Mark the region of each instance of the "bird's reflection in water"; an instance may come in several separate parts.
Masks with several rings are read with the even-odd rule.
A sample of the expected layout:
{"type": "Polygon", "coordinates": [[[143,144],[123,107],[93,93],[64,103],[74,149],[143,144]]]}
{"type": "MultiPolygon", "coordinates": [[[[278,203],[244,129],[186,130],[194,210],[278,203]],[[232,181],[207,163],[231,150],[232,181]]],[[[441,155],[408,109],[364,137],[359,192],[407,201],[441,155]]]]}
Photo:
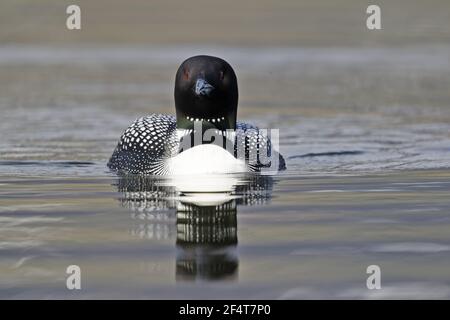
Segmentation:
{"type": "Polygon", "coordinates": [[[237,244],[237,216],[236,201],[232,200],[222,204],[211,204],[203,206],[182,202],[178,205],[177,212],[177,238],[176,242],[179,249],[177,257],[176,270],[177,280],[182,279],[207,279],[209,280],[233,277],[237,274],[238,262],[237,256],[235,252],[235,248],[237,244]]]}
{"type": "Polygon", "coordinates": [[[202,179],[170,179],[156,178],[152,176],[123,176],[118,179],[117,186],[121,194],[120,203],[131,210],[133,219],[137,222],[133,229],[132,233],[138,236],[156,240],[176,237],[177,254],[176,261],[176,280],[215,280],[236,279],[238,271],[238,257],[236,251],[238,241],[237,236],[237,212],[239,206],[264,204],[270,201],[273,184],[273,179],[269,176],[244,175],[236,176],[212,176],[202,179]]]}

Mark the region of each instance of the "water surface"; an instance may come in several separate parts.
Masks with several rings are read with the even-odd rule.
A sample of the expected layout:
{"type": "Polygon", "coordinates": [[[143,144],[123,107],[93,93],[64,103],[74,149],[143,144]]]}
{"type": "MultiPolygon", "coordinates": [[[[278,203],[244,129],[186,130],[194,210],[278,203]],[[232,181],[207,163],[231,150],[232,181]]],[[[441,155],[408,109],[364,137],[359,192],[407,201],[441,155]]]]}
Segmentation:
{"type": "Polygon", "coordinates": [[[247,47],[131,46],[104,49],[93,46],[80,48],[60,47],[11,45],[0,47],[0,107],[2,112],[0,148],[0,298],[254,298],[285,299],[308,298],[450,298],[450,110],[448,106],[450,81],[449,47],[440,45],[378,48],[331,48],[273,47],[264,49],[247,47]],[[239,118],[266,128],[280,128],[280,148],[287,161],[288,170],[271,177],[234,177],[231,192],[207,198],[180,194],[173,182],[143,177],[118,177],[107,170],[105,164],[123,130],[136,118],[154,112],[173,113],[172,90],[174,72],[184,57],[200,52],[221,55],[237,69],[241,91],[239,118]],[[66,290],[66,267],[73,264],[80,265],[82,272],[82,291],[66,290]],[[366,267],[373,264],[380,265],[382,272],[382,290],[371,291],[366,288],[366,267]]]}

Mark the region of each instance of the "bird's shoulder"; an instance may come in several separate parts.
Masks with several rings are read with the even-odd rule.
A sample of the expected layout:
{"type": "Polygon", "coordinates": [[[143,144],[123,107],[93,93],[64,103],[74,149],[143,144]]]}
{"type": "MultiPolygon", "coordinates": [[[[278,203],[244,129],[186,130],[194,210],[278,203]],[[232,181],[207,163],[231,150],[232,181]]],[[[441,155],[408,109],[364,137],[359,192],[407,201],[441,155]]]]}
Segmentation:
{"type": "Polygon", "coordinates": [[[118,145],[125,150],[134,150],[138,149],[149,150],[155,150],[156,153],[163,150],[168,141],[173,135],[176,129],[176,121],[175,117],[170,115],[153,114],[136,119],[124,132],[120,137],[118,145]]]}
{"type": "MultiPolygon", "coordinates": [[[[240,154],[245,156],[246,161],[248,161],[249,167],[254,171],[259,171],[263,168],[269,168],[274,164],[272,160],[275,159],[276,167],[280,170],[284,170],[286,167],[284,158],[276,149],[275,151],[271,138],[272,134],[272,130],[262,129],[252,124],[241,122],[237,122],[236,127],[237,131],[236,136],[235,152],[238,156],[240,154]]],[[[278,143],[278,139],[275,142],[275,149],[279,148],[278,143]]]]}
{"type": "Polygon", "coordinates": [[[129,173],[159,173],[164,171],[164,159],[171,157],[177,149],[178,140],[176,138],[176,121],[175,117],[168,115],[153,114],[136,119],[124,132],[121,136],[115,150],[108,163],[108,167],[114,170],[129,173]]]}

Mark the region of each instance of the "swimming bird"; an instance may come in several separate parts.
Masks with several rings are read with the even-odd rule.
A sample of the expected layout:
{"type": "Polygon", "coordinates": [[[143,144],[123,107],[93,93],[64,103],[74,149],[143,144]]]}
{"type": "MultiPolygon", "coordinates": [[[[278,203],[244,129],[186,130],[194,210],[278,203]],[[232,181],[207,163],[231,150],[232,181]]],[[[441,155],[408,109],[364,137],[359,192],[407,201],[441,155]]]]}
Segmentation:
{"type": "Polygon", "coordinates": [[[166,175],[239,173],[246,172],[261,172],[264,168],[282,170],[286,168],[284,159],[277,151],[273,150],[270,138],[255,126],[237,121],[238,93],[237,77],[232,67],[222,58],[204,55],[187,58],[179,67],[175,77],[175,88],[174,92],[176,116],[155,114],[139,118],[127,128],[121,137],[107,165],[111,169],[120,173],[166,175]]]}

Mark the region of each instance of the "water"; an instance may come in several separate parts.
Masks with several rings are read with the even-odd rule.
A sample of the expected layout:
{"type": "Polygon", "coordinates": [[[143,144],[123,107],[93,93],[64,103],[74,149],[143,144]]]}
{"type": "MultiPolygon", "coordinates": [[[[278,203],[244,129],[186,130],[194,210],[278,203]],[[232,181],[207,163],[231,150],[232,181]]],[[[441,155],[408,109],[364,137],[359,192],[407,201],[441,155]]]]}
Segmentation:
{"type": "Polygon", "coordinates": [[[32,46],[0,46],[0,108],[2,112],[0,148],[0,298],[212,298],[450,298],[450,110],[448,106],[450,81],[450,46],[426,45],[413,47],[331,49],[271,47],[267,49],[211,46],[197,48],[184,46],[83,48],[32,46]],[[176,181],[137,177],[120,178],[108,171],[105,165],[121,133],[136,118],[152,112],[173,113],[172,90],[175,70],[184,58],[198,52],[222,55],[236,68],[240,85],[240,118],[266,128],[280,128],[280,148],[287,161],[287,170],[273,177],[231,176],[226,182],[232,186],[229,193],[209,195],[179,195],[176,181]],[[66,267],[73,264],[80,265],[82,272],[82,291],[66,290],[66,267]],[[382,290],[371,291],[366,288],[366,267],[373,264],[380,265],[382,272],[382,290]]]}

